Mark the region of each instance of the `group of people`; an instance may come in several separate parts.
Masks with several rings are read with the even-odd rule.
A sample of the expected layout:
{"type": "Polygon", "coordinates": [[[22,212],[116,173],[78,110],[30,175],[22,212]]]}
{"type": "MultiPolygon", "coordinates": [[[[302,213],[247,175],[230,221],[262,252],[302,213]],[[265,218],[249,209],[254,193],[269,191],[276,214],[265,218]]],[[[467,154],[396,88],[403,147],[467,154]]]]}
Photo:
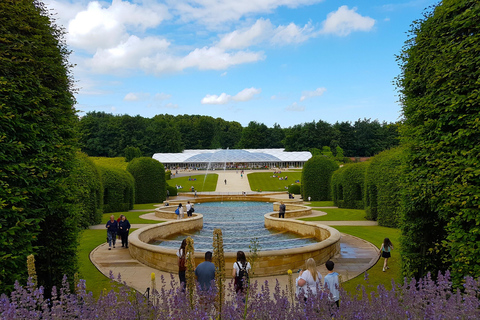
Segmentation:
{"type": "Polygon", "coordinates": [[[114,215],[110,215],[110,220],[106,223],[107,235],[107,241],[109,246],[108,251],[115,247],[117,235],[121,237],[122,247],[128,248],[128,236],[131,226],[125,215],[121,215],[116,221],[114,215]]]}
{"type": "MultiPolygon", "coordinates": [[[[184,214],[185,210],[182,204],[183,203],[179,203],[177,208],[175,211],[175,212],[177,216],[177,220],[180,220],[184,218],[184,214]]],[[[186,207],[187,213],[187,217],[192,217],[195,210],[193,204],[190,203],[190,201],[187,201],[186,207]]]]}

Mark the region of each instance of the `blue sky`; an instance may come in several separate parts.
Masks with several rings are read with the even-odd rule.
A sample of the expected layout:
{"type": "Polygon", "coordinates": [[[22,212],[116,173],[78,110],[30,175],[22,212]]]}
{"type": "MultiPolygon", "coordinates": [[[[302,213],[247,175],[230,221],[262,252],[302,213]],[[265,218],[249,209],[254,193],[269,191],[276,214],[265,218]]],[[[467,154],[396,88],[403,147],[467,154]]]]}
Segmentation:
{"type": "Polygon", "coordinates": [[[263,123],[270,127],[277,123],[283,128],[302,123],[323,120],[333,124],[337,121],[354,121],[360,118],[391,122],[399,120],[401,109],[393,81],[400,71],[395,58],[402,48],[412,21],[421,18],[425,8],[438,2],[429,0],[396,1],[380,0],[351,1],[315,0],[129,0],[98,1],[82,0],[44,0],[48,7],[55,10],[58,21],[67,31],[66,42],[73,51],[69,61],[76,65],[73,72],[78,89],[76,107],[82,115],[91,111],[152,117],[157,114],[199,114],[239,122],[246,127],[251,120],[263,123]]]}

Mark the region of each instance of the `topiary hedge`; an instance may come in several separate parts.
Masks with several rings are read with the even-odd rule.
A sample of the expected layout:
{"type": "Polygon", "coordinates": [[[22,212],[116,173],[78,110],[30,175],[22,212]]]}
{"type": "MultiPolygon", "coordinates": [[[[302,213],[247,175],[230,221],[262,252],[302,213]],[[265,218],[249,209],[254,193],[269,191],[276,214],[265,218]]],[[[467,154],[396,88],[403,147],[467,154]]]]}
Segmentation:
{"type": "Polygon", "coordinates": [[[124,212],[133,209],[135,196],[135,182],[133,176],[128,172],[122,169],[103,166],[98,166],[101,174],[104,193],[104,213],[117,212],[124,212]]]}
{"type": "Polygon", "coordinates": [[[331,200],[331,190],[330,183],[333,172],[339,168],[337,164],[332,160],[324,156],[315,156],[309,159],[305,164],[303,168],[301,181],[303,189],[302,194],[303,199],[308,199],[310,196],[312,201],[326,201],[331,200]]]}
{"type": "Polygon", "coordinates": [[[288,192],[292,194],[300,194],[301,192],[301,186],[298,184],[293,184],[288,186],[288,192]]]}
{"type": "Polygon", "coordinates": [[[166,190],[170,191],[169,192],[169,196],[177,196],[178,192],[177,188],[169,185],[167,183],[166,188],[166,190]]]}
{"type": "Polygon", "coordinates": [[[332,186],[332,198],[335,205],[341,208],[362,209],[364,208],[364,195],[365,175],[365,171],[369,164],[368,162],[362,162],[360,163],[354,163],[345,165],[341,168],[333,173],[331,184],[332,186]]]}
{"type": "Polygon", "coordinates": [[[134,158],[127,166],[127,171],[131,173],[135,180],[135,195],[136,203],[162,203],[166,198],[166,191],[165,170],[163,164],[154,159],[146,157],[134,158]]]}
{"type": "Polygon", "coordinates": [[[399,147],[384,151],[373,157],[366,171],[365,184],[365,202],[368,219],[378,220],[379,225],[389,227],[399,227],[401,218],[402,177],[404,156],[404,150],[399,147]]]}
{"type": "Polygon", "coordinates": [[[93,161],[84,153],[78,152],[75,161],[73,176],[74,182],[77,187],[75,198],[78,203],[80,208],[79,223],[79,227],[83,228],[87,228],[88,226],[101,223],[103,208],[103,187],[101,181],[101,175],[99,170],[93,161]]]}

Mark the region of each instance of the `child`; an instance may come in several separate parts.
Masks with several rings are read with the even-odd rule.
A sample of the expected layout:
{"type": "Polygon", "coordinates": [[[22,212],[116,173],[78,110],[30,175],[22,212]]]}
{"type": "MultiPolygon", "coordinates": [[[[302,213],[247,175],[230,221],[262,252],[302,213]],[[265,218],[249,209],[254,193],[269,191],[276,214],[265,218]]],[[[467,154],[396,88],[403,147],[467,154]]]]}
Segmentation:
{"type": "Polygon", "coordinates": [[[386,259],[384,260],[383,273],[384,271],[385,273],[386,269],[389,269],[388,264],[388,258],[392,257],[390,252],[393,248],[393,245],[389,239],[390,238],[385,238],[384,241],[381,246],[380,251],[382,257],[386,259]]]}
{"type": "Polygon", "coordinates": [[[339,282],[338,273],[333,271],[334,267],[334,262],[329,260],[325,264],[326,267],[329,272],[324,278],[324,288],[330,291],[332,297],[338,309],[339,306],[339,282]]]}

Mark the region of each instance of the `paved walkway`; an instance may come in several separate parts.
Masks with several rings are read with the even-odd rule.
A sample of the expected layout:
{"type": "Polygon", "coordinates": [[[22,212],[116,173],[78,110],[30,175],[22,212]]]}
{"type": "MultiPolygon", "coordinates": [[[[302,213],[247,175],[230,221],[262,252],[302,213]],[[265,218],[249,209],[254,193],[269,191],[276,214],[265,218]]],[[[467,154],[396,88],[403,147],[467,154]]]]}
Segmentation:
{"type": "MultiPolygon", "coordinates": [[[[111,270],[116,277],[120,273],[123,280],[129,286],[140,292],[145,292],[151,285],[151,273],[156,273],[157,287],[160,286],[160,277],[164,278],[169,288],[172,276],[178,283],[178,276],[149,267],[131,258],[128,249],[118,247],[108,251],[108,245],[104,243],[93,250],[90,254],[90,259],[100,272],[108,276],[111,270]]],[[[341,281],[346,281],[355,277],[366,271],[376,263],[379,257],[379,249],[372,244],[359,238],[342,233],[340,244],[341,249],[339,254],[332,258],[335,263],[335,270],[341,275],[341,281]]],[[[221,171],[213,171],[219,175],[216,192],[251,192],[246,174],[260,171],[246,171],[242,179],[238,170],[238,174],[235,170],[221,171]]],[[[329,225],[350,225],[355,226],[376,225],[376,222],[368,221],[315,221],[314,223],[329,225]]],[[[253,278],[261,283],[268,281],[273,287],[278,280],[282,288],[286,288],[288,281],[287,274],[276,276],[253,278]]],[[[160,220],[151,212],[140,217],[151,220],[160,220]]],[[[328,272],[323,264],[317,268],[324,277],[328,272]]],[[[141,228],[150,224],[133,224],[131,228],[141,228]]],[[[311,216],[317,216],[327,214],[320,211],[314,211],[311,216]]],[[[105,229],[104,224],[90,227],[92,229],[105,229]]],[[[279,193],[279,198],[288,198],[287,194],[279,193]]],[[[185,173],[190,175],[202,173],[202,171],[185,173]]],[[[147,212],[152,210],[144,210],[147,212]]]]}

